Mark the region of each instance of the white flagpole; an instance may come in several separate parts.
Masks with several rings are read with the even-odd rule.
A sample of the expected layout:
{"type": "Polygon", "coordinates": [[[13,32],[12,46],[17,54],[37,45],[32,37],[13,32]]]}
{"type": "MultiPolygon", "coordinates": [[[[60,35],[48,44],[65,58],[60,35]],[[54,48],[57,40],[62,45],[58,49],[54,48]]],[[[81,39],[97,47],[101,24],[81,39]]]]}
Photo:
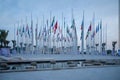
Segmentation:
{"type": "Polygon", "coordinates": [[[100,36],[100,54],[102,54],[102,21],[101,19],[100,24],[101,31],[100,36]]]}
{"type": "MultiPolygon", "coordinates": [[[[92,36],[93,35],[95,31],[95,13],[93,13],[93,31],[92,34],[93,32],[92,36]]],[[[94,34],[93,40],[93,52],[95,52],[95,36],[94,34]]]]}
{"type": "Polygon", "coordinates": [[[99,42],[100,40],[99,41],[100,37],[99,34],[100,36],[100,23],[98,23],[99,30],[98,35],[98,52],[100,52],[99,48],[100,44],[99,42]]]}
{"type": "Polygon", "coordinates": [[[52,42],[51,38],[52,40],[51,29],[51,18],[52,12],[50,10],[50,41],[49,39],[50,43],[49,41],[50,45],[50,51],[48,52],[53,53],[51,52],[52,46],[52,42]]]}
{"type": "Polygon", "coordinates": [[[33,25],[32,14],[31,15],[31,27],[32,39],[32,52],[33,54],[34,46],[34,40],[33,29],[33,25]]]}
{"type": "Polygon", "coordinates": [[[28,27],[27,22],[27,16],[25,20],[26,20],[25,32],[25,41],[26,47],[25,45],[25,49],[26,51],[28,46],[27,41],[27,35],[26,37],[27,34],[26,27],[28,27]]]}
{"type": "Polygon", "coordinates": [[[38,17],[37,19],[36,28],[35,32],[36,30],[35,34],[36,32],[36,39],[35,37],[36,41],[36,49],[38,49],[38,39],[37,41],[38,35],[38,17]]]}
{"type": "Polygon", "coordinates": [[[77,53],[77,34],[76,30],[75,21],[73,15],[73,9],[72,12],[72,21],[73,33],[73,37],[72,35],[73,39],[73,53],[77,53]]]}
{"type": "Polygon", "coordinates": [[[64,53],[65,51],[66,45],[66,41],[65,38],[66,40],[65,28],[65,16],[64,18],[64,25],[63,23],[64,27],[64,53]]]}
{"type": "Polygon", "coordinates": [[[64,46],[65,48],[64,41],[64,31],[63,20],[63,11],[62,13],[62,30],[63,28],[62,37],[62,51],[64,54],[64,46]]]}
{"type": "MultiPolygon", "coordinates": [[[[43,55],[45,52],[44,48],[45,44],[45,40],[44,42],[45,35],[43,34],[43,55]]],[[[44,32],[44,26],[45,28],[44,23],[44,14],[43,16],[43,26],[42,24],[43,28],[43,32],[44,32]]]]}
{"type": "Polygon", "coordinates": [[[83,22],[82,23],[83,25],[81,25],[82,27],[82,44],[81,49],[82,47],[81,51],[82,49],[82,55],[84,53],[84,11],[83,12],[83,22]]]}
{"type": "Polygon", "coordinates": [[[14,41],[15,39],[15,23],[14,25],[14,41]]]}
{"type": "Polygon", "coordinates": [[[107,49],[107,23],[106,26],[106,42],[105,40],[106,44],[106,51],[107,49]]]}
{"type": "Polygon", "coordinates": [[[19,23],[18,21],[17,33],[17,53],[19,53],[19,23]]]}

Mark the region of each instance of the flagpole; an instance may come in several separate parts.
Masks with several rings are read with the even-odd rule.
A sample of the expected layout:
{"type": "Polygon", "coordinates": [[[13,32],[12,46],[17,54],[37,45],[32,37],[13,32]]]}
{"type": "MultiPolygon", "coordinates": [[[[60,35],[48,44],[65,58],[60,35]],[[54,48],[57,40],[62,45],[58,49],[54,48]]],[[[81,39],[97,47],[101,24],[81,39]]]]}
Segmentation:
{"type": "Polygon", "coordinates": [[[34,40],[33,29],[33,25],[32,14],[31,15],[31,27],[32,39],[32,53],[33,55],[34,45],[34,40]]]}
{"type": "Polygon", "coordinates": [[[95,28],[95,13],[93,13],[93,52],[95,52],[95,36],[94,38],[95,34],[94,36],[95,28]]]}
{"type": "Polygon", "coordinates": [[[22,49],[23,39],[22,35],[23,37],[22,28],[22,18],[21,20],[21,25],[20,23],[21,31],[21,40],[20,45],[21,43],[21,48],[20,52],[21,54],[23,47],[22,49]]]}
{"type": "Polygon", "coordinates": [[[15,23],[14,25],[14,41],[15,39],[15,23]]]}
{"type": "Polygon", "coordinates": [[[82,38],[82,47],[81,45],[82,49],[82,55],[84,52],[84,10],[83,12],[83,16],[82,29],[82,36],[81,34],[82,38]]]}
{"type": "MultiPolygon", "coordinates": [[[[98,33],[98,46],[99,46],[100,46],[99,40],[100,42],[100,38],[99,34],[100,36],[100,31],[98,33]]],[[[98,25],[99,31],[100,29],[100,23],[98,23],[98,25]]],[[[98,54],[100,51],[99,47],[98,47],[98,54]]]]}
{"type": "MultiPolygon", "coordinates": [[[[28,43],[27,39],[27,35],[26,31],[27,33],[27,29],[25,32],[26,37],[25,35],[25,41],[26,47],[25,45],[25,49],[26,51],[28,46],[27,41],[28,43]]],[[[25,21],[26,19],[26,28],[28,27],[27,24],[27,15],[25,21]]]]}
{"type": "Polygon", "coordinates": [[[89,37],[90,49],[90,54],[92,54],[92,37],[91,39],[92,33],[92,22],[90,22],[91,29],[89,37]]]}
{"type": "Polygon", "coordinates": [[[17,53],[19,53],[19,23],[18,21],[17,33],[17,53]]]}
{"type": "Polygon", "coordinates": [[[52,42],[51,38],[52,40],[51,36],[52,38],[51,31],[51,18],[52,12],[50,10],[50,41],[49,39],[50,43],[49,41],[50,45],[50,51],[49,51],[51,55],[52,44],[52,42]]]}
{"type": "Polygon", "coordinates": [[[46,24],[47,36],[47,53],[49,53],[49,45],[50,47],[49,38],[49,30],[48,23],[48,19],[46,20],[46,24]]]}
{"type": "Polygon", "coordinates": [[[106,44],[106,51],[107,49],[107,23],[106,26],[106,42],[105,40],[106,44]]]}
{"type": "Polygon", "coordinates": [[[73,43],[73,53],[76,53],[76,55],[78,51],[77,50],[77,34],[76,30],[75,21],[73,15],[73,11],[72,13],[72,25],[73,31],[72,29],[73,33],[73,40],[74,38],[73,43]]]}
{"type": "Polygon", "coordinates": [[[102,54],[102,21],[101,19],[100,24],[101,31],[100,36],[100,54],[102,54]]]}
{"type": "MultiPolygon", "coordinates": [[[[45,52],[45,48],[44,50],[45,43],[44,39],[45,37],[44,33],[43,36],[43,55],[45,52]]],[[[43,33],[44,31],[44,26],[45,28],[44,23],[44,14],[43,17],[43,33]]]]}
{"type": "Polygon", "coordinates": [[[62,40],[62,51],[64,54],[64,32],[63,21],[63,11],[62,14],[62,27],[63,31],[62,40]]]}
{"type": "Polygon", "coordinates": [[[37,19],[36,28],[35,32],[36,30],[36,39],[35,37],[36,41],[36,49],[38,49],[38,43],[37,39],[38,33],[38,17],[37,19]]]}
{"type": "MultiPolygon", "coordinates": [[[[71,44],[72,48],[72,52],[74,52],[74,47],[73,49],[74,45],[74,41],[73,34],[72,35],[73,41],[71,42],[72,46],[71,44]]],[[[73,7],[72,10],[72,19],[71,17],[72,27],[73,25],[73,18],[74,20],[73,15],[73,7]]]]}
{"type": "Polygon", "coordinates": [[[65,52],[66,44],[66,40],[65,29],[65,16],[64,18],[64,25],[63,23],[64,27],[64,54],[65,52]]]}

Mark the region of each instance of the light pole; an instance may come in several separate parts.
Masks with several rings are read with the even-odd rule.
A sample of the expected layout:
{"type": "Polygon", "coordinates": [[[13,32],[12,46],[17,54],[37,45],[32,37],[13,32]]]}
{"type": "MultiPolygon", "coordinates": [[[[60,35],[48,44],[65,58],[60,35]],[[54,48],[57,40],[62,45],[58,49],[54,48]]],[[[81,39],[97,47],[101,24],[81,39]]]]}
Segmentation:
{"type": "Polygon", "coordinates": [[[113,49],[112,53],[113,51],[113,55],[115,55],[115,46],[117,42],[118,41],[113,41],[112,43],[113,49]]]}

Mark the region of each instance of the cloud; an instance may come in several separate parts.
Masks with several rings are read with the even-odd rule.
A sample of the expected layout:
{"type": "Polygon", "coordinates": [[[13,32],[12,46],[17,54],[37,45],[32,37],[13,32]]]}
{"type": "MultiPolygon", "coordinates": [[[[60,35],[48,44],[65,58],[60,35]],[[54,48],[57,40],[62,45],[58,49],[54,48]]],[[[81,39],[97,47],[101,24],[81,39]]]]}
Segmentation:
{"type": "MultiPolygon", "coordinates": [[[[96,25],[102,18],[103,22],[103,25],[107,25],[106,24],[109,26],[108,30],[108,34],[112,32],[115,32],[108,37],[109,41],[116,40],[117,38],[118,37],[114,35],[118,35],[117,31],[118,27],[118,19],[117,21],[118,13],[118,0],[85,0],[87,1],[81,0],[0,0],[0,29],[4,26],[8,26],[8,28],[4,27],[5,29],[9,29],[10,31],[10,36],[13,34],[13,29],[11,29],[14,24],[18,24],[18,21],[21,22],[21,18],[25,24],[25,19],[27,15],[28,24],[29,22],[30,24],[30,17],[32,12],[34,23],[36,22],[36,18],[38,17],[40,25],[41,25],[41,21],[43,20],[43,14],[45,18],[45,20],[50,18],[50,11],[52,11],[52,16],[56,16],[56,20],[58,20],[61,26],[62,22],[62,12],[66,19],[66,24],[71,25],[71,10],[73,7],[74,13],[74,17],[76,21],[76,25],[78,33],[78,37],[80,37],[80,27],[82,19],[82,14],[84,9],[85,13],[85,29],[86,31],[89,25],[90,21],[92,21],[93,14],[95,11],[95,19],[96,25]],[[113,36],[112,40],[111,37],[111,36],[113,36]],[[115,30],[116,32],[112,31],[115,30]]],[[[9,37],[10,38],[14,39],[13,38],[13,37],[9,37]]]]}

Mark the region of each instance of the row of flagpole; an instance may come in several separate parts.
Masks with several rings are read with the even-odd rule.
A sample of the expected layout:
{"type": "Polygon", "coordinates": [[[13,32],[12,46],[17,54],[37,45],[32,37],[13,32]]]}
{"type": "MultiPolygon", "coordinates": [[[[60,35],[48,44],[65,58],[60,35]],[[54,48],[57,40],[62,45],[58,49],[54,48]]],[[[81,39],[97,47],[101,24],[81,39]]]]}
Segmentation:
{"type": "MultiPolygon", "coordinates": [[[[46,23],[45,22],[44,17],[43,15],[43,20],[41,24],[41,27],[38,23],[38,17],[37,20],[35,30],[35,35],[36,49],[39,49],[41,47],[48,46],[46,47],[53,48],[55,46],[60,47],[62,47],[60,48],[67,46],[65,47],[71,46],[76,53],[77,49],[77,45],[78,47],[77,42],[78,38],[77,37],[77,33],[75,24],[75,20],[73,14],[73,10],[72,13],[72,24],[70,28],[65,22],[65,16],[64,18],[62,13],[62,25],[59,24],[58,20],[55,20],[55,16],[53,16],[53,19],[51,19],[52,15],[50,11],[50,16],[49,25],[48,23],[48,19],[46,23]],[[55,40],[58,40],[58,42],[55,42],[55,40]],[[39,34],[38,32],[39,29],[39,34]]],[[[96,44],[100,45],[99,46],[99,50],[97,51],[102,52],[103,35],[102,28],[102,20],[100,21],[96,27],[95,26],[95,14],[93,14],[93,19],[91,23],[90,21],[90,25],[87,32],[86,37],[84,37],[85,33],[83,32],[85,31],[84,26],[85,28],[84,23],[85,25],[84,18],[84,10],[83,12],[83,17],[81,25],[81,34],[80,38],[81,42],[81,53],[84,53],[85,47],[84,48],[85,44],[84,46],[85,41],[83,40],[86,40],[86,48],[87,52],[93,52],[97,50],[97,48],[95,49],[96,44]],[[95,38],[95,35],[99,35],[97,36],[95,38]]],[[[20,23],[18,23],[17,34],[17,45],[18,47],[21,42],[23,47],[23,40],[27,45],[28,48],[28,44],[31,44],[31,48],[32,54],[34,50],[33,46],[34,48],[34,42],[33,23],[32,14],[31,16],[31,24],[29,28],[27,21],[27,19],[26,18],[26,23],[24,26],[22,20],[20,25],[20,23]],[[24,31],[25,26],[26,24],[26,31],[24,31]],[[22,29],[23,27],[23,31],[22,29]],[[31,28],[31,32],[30,30],[31,28]]],[[[107,42],[107,27],[106,29],[106,44],[107,42]]],[[[64,52],[64,49],[63,50],[64,52]]]]}
{"type": "Polygon", "coordinates": [[[84,45],[84,40],[86,40],[86,49],[87,51],[85,52],[92,53],[94,54],[97,50],[97,53],[103,53],[103,47],[104,49],[104,53],[106,53],[105,51],[105,47],[107,50],[107,24],[104,28],[102,25],[102,20],[100,20],[100,21],[97,25],[96,27],[95,22],[95,14],[93,14],[93,18],[92,23],[91,21],[87,31],[85,39],[84,38],[84,26],[85,28],[84,23],[85,23],[84,20],[84,11],[83,13],[83,19],[81,25],[81,39],[80,37],[81,41],[81,53],[83,53],[85,48],[84,45]],[[99,49],[97,48],[99,45],[99,49]],[[104,43],[104,47],[103,45],[104,43]]]}

